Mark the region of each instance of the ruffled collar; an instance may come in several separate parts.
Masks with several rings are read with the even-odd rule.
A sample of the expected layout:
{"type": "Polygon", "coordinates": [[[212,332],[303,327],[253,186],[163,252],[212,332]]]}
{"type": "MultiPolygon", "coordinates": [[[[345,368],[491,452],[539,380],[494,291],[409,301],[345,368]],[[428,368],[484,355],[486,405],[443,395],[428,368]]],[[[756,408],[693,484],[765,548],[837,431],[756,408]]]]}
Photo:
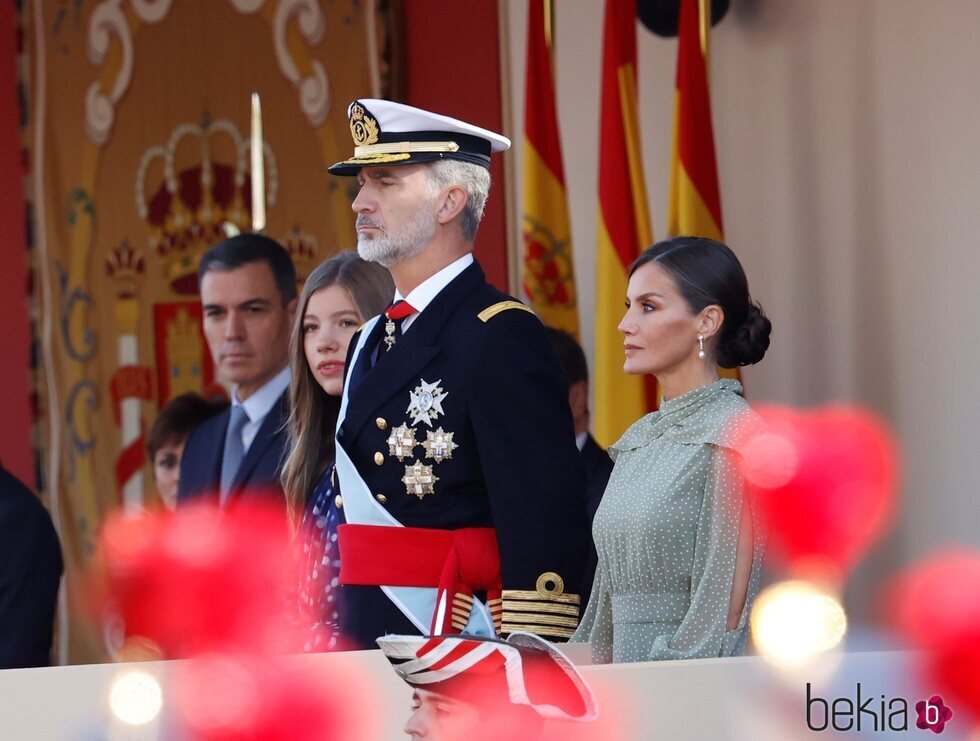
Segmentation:
{"type": "Polygon", "coordinates": [[[614,458],[617,453],[642,447],[668,432],[680,442],[726,444],[718,434],[720,425],[730,414],[736,414],[746,409],[747,405],[741,397],[742,385],[733,379],[724,378],[663,402],[659,410],[645,416],[632,425],[617,442],[610,447],[614,458]],[[717,413],[702,415],[696,420],[690,419],[708,405],[717,406],[717,413]]]}

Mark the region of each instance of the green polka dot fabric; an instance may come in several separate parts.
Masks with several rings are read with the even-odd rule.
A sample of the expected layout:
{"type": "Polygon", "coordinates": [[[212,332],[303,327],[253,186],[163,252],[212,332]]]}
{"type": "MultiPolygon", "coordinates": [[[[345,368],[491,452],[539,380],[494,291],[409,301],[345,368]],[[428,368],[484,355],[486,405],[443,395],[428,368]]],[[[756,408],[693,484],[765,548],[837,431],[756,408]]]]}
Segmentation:
{"type": "Polygon", "coordinates": [[[753,414],[740,394],[742,386],[734,380],[722,379],[662,403],[660,410],[637,420],[609,450],[615,465],[592,527],[599,561],[589,604],[572,641],[591,643],[594,662],[601,663],[736,656],[745,652],[750,605],[759,589],[765,541],[756,512],[751,512],[754,539],[748,596],[736,629],[726,631],[744,490],[736,465],[735,434],[737,426],[753,414]]]}

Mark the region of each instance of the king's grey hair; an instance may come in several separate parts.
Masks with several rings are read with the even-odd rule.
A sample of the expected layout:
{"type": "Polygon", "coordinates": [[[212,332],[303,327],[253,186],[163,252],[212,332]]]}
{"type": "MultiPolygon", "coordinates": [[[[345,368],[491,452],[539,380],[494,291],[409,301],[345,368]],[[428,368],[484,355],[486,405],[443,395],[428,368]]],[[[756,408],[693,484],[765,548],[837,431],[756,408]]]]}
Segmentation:
{"type": "Polygon", "coordinates": [[[467,194],[467,202],[462,212],[460,225],[463,237],[470,242],[474,241],[482,218],[491,183],[489,169],[476,164],[453,159],[440,159],[431,163],[428,169],[430,183],[436,188],[444,188],[458,184],[467,194]]]}

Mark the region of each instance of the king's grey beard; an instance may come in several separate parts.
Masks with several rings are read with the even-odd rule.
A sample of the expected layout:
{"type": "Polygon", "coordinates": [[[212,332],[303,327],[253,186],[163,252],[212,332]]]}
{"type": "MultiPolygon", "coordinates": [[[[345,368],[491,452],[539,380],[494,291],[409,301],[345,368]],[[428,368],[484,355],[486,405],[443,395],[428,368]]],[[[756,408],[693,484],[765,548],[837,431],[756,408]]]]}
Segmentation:
{"type": "Polygon", "coordinates": [[[370,216],[362,215],[357,217],[357,225],[373,225],[381,228],[381,233],[376,236],[358,232],[357,250],[360,257],[364,260],[377,263],[389,269],[418,254],[426,247],[435,234],[437,223],[436,215],[429,208],[421,207],[414,219],[399,232],[390,232],[382,226],[374,222],[370,216]]]}

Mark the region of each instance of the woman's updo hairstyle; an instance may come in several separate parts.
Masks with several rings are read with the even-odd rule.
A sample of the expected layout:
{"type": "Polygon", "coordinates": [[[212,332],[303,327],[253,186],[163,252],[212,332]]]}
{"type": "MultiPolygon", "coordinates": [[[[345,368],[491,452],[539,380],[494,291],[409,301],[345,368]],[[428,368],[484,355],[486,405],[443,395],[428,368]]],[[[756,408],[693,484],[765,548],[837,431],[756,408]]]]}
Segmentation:
{"type": "Polygon", "coordinates": [[[758,305],[751,300],[744,270],[732,250],[724,244],[707,238],[682,236],[658,242],[643,252],[633,263],[630,269],[630,277],[639,267],[654,261],[673,278],[694,315],[711,304],[719,305],[724,311],[724,319],[717,347],[717,364],[723,367],[731,368],[757,363],[763,358],[770,344],[771,323],[758,305]]]}

